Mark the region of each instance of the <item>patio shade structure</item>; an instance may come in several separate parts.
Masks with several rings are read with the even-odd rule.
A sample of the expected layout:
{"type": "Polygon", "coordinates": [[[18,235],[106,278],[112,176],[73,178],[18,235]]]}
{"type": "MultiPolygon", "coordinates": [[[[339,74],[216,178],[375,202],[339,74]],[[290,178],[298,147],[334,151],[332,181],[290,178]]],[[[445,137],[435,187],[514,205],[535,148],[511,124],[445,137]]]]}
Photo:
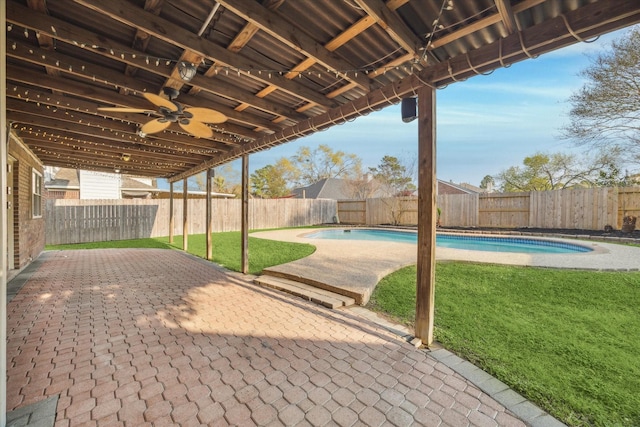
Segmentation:
{"type": "Polygon", "coordinates": [[[2,76],[6,78],[6,89],[2,88],[2,150],[6,150],[6,125],[47,165],[166,178],[172,183],[230,161],[273,147],[399,102],[404,97],[419,97],[420,190],[419,269],[417,335],[427,343],[432,339],[433,297],[434,194],[435,158],[434,89],[640,22],[640,2],[625,0],[200,0],[5,0],[5,9],[2,76]],[[143,136],[139,128],[153,117],[153,112],[138,113],[134,110],[150,108],[144,93],[162,94],[165,86],[179,91],[178,102],[187,107],[213,109],[228,117],[224,123],[207,124],[213,131],[210,138],[195,138],[173,122],[164,132],[143,136]],[[130,107],[132,112],[100,111],[100,107],[130,107]],[[195,66],[194,77],[184,75],[184,64],[195,66]]]}

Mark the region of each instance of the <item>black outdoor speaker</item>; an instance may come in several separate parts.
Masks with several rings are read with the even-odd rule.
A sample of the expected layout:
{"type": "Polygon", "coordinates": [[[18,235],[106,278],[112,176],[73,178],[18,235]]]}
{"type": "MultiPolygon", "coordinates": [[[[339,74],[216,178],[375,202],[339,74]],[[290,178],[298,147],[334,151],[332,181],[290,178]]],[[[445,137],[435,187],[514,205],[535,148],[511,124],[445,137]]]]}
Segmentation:
{"type": "Polygon", "coordinates": [[[407,123],[412,121],[417,118],[417,98],[413,97],[409,98],[403,98],[401,104],[401,110],[402,118],[403,122],[407,123]]]}

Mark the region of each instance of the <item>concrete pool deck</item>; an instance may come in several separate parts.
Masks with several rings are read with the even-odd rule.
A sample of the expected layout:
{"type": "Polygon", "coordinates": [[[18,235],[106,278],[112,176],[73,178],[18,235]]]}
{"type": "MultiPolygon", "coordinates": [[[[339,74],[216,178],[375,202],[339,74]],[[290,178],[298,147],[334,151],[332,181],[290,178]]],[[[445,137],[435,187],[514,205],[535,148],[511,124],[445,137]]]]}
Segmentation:
{"type": "MultiPolygon", "coordinates": [[[[263,274],[285,277],[311,284],[355,298],[357,303],[365,305],[376,285],[384,276],[405,266],[415,264],[417,255],[415,244],[378,241],[339,240],[306,238],[305,235],[322,229],[290,229],[251,233],[252,237],[292,242],[313,244],[317,250],[306,258],[266,269],[263,274]]],[[[435,259],[541,267],[604,271],[636,271],[640,269],[640,247],[636,247],[590,240],[571,240],[569,242],[591,247],[593,252],[569,254],[525,254],[463,250],[437,247],[435,259]]],[[[548,237],[543,238],[547,240],[568,240],[548,237]]]]}

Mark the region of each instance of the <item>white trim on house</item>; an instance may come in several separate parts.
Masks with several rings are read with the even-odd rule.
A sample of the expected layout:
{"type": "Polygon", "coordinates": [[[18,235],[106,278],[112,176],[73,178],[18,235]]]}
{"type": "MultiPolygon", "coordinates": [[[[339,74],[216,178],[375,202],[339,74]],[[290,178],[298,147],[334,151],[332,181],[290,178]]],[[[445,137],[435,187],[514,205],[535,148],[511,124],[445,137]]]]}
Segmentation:
{"type": "Polygon", "coordinates": [[[31,179],[31,187],[30,191],[31,199],[31,218],[43,218],[43,196],[44,184],[43,175],[38,171],[34,168],[32,168],[31,179]],[[35,202],[37,197],[37,203],[35,202]]]}

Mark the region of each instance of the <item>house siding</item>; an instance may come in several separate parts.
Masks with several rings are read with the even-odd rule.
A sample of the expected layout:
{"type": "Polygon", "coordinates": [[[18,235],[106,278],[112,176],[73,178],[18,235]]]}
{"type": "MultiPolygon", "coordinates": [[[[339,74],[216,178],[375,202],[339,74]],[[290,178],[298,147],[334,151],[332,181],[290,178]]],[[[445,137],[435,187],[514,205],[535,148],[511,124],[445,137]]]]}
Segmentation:
{"type": "MultiPolygon", "coordinates": [[[[32,190],[32,175],[33,169],[43,176],[44,170],[43,166],[27,148],[15,140],[13,136],[9,141],[9,148],[8,152],[15,160],[13,167],[13,192],[14,215],[13,222],[14,244],[14,268],[20,269],[39,256],[44,249],[45,243],[45,217],[34,218],[31,204],[32,190]]],[[[44,197],[41,197],[41,212],[44,213],[44,197]]]]}
{"type": "Polygon", "coordinates": [[[98,172],[80,170],[80,174],[79,179],[81,184],[80,189],[80,199],[120,199],[120,175],[98,172]]]}

